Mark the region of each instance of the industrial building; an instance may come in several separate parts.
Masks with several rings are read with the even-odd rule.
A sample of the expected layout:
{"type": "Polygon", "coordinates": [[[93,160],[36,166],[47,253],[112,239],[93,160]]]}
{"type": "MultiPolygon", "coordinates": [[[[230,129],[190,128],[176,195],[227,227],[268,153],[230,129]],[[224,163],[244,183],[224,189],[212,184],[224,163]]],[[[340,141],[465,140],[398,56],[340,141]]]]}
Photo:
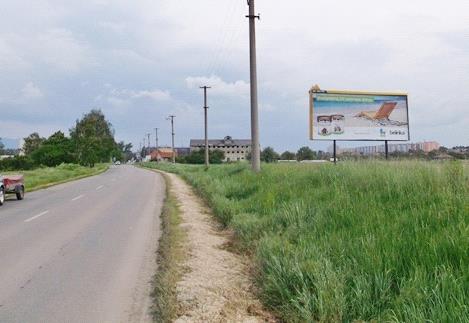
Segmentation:
{"type": "MultiPolygon", "coordinates": [[[[251,151],[252,144],[251,140],[247,139],[234,139],[230,136],[226,136],[225,138],[221,139],[210,139],[208,142],[210,151],[217,150],[223,151],[225,154],[224,162],[242,161],[247,160],[248,155],[251,151]]],[[[200,150],[205,148],[205,140],[201,139],[190,139],[190,146],[191,152],[200,150]]]]}

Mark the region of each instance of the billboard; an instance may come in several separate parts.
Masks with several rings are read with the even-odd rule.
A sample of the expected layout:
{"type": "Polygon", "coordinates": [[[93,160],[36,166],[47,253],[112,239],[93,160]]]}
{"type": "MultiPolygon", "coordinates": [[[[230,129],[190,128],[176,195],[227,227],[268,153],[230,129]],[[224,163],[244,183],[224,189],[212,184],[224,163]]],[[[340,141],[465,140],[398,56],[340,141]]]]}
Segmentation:
{"type": "Polygon", "coordinates": [[[362,92],[340,91],[310,91],[310,139],[315,140],[374,140],[405,141],[410,140],[408,113],[408,101],[407,94],[397,93],[362,92]]]}

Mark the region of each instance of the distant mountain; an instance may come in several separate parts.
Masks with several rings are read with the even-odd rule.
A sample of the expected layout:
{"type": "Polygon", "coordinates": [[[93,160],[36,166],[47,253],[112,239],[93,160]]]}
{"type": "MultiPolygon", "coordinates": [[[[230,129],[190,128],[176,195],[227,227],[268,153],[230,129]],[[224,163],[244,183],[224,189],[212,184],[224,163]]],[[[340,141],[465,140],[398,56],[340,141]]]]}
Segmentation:
{"type": "Polygon", "coordinates": [[[5,138],[1,138],[1,140],[5,147],[5,149],[18,149],[19,147],[18,148],[20,140],[21,139],[5,138]]]}

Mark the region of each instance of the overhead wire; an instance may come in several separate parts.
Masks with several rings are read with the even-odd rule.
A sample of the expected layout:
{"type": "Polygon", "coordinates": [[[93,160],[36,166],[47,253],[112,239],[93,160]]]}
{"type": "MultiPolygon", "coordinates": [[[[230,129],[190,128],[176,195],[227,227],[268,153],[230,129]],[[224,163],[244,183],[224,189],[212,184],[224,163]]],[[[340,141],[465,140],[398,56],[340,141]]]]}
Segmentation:
{"type": "Polygon", "coordinates": [[[223,19],[223,23],[220,29],[221,33],[215,46],[215,48],[207,63],[206,73],[205,74],[209,77],[216,74],[218,71],[219,67],[223,62],[226,55],[227,51],[230,46],[234,36],[233,29],[233,21],[236,21],[236,10],[240,0],[231,0],[230,4],[227,6],[227,10],[225,14],[225,18],[223,19]]]}

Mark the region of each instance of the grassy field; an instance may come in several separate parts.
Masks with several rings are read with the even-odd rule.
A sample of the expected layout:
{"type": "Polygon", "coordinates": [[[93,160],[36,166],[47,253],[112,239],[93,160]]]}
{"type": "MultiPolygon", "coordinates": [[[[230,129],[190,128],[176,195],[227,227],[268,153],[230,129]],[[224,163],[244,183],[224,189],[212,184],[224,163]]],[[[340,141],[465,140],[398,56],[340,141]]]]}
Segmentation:
{"type": "Polygon", "coordinates": [[[338,165],[264,165],[262,173],[257,175],[251,173],[247,165],[233,165],[213,166],[207,172],[200,166],[160,165],[160,169],[180,173],[210,205],[221,222],[235,230],[239,251],[251,254],[257,270],[256,277],[263,301],[285,321],[302,322],[314,321],[331,322],[350,322],[356,320],[414,322],[469,322],[469,182],[467,164],[455,162],[440,163],[407,161],[409,162],[378,162],[342,163],[338,165]]]}
{"type": "Polygon", "coordinates": [[[31,171],[9,172],[4,173],[4,175],[11,174],[23,174],[25,178],[25,183],[26,191],[33,191],[42,188],[76,179],[82,178],[96,174],[106,170],[109,166],[106,164],[98,164],[93,168],[85,167],[73,164],[64,164],[51,168],[39,168],[31,171]]]}

